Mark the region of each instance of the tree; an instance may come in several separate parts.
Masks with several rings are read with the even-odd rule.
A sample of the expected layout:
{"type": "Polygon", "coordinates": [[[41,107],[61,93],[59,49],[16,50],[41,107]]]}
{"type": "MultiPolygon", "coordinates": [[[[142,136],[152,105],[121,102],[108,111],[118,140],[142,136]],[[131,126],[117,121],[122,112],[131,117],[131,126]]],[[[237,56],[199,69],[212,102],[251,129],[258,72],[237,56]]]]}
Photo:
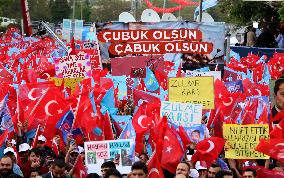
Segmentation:
{"type": "Polygon", "coordinates": [[[28,1],[30,12],[30,16],[31,20],[36,21],[40,20],[49,21],[51,20],[51,11],[49,7],[48,1],[44,0],[30,0],[28,1]]]}
{"type": "Polygon", "coordinates": [[[279,15],[278,15],[277,11],[280,6],[280,2],[253,2],[249,1],[231,0],[219,0],[218,5],[208,10],[209,14],[211,14],[216,21],[222,21],[235,24],[242,25],[247,25],[252,23],[252,21],[256,21],[261,19],[265,19],[269,21],[271,17],[275,17],[277,19],[279,15]]]}
{"type": "Polygon", "coordinates": [[[90,1],[88,0],[81,0],[79,1],[77,0],[75,6],[76,6],[75,13],[75,19],[81,19],[87,22],[90,22],[91,18],[91,12],[92,14],[91,10],[90,1]]]}
{"type": "Polygon", "coordinates": [[[16,19],[17,19],[17,20],[19,24],[20,20],[22,17],[21,1],[19,0],[0,0],[0,6],[2,14],[1,15],[5,17],[16,19]]]}
{"type": "Polygon", "coordinates": [[[55,23],[62,22],[63,19],[65,18],[69,18],[71,12],[71,8],[67,0],[50,0],[50,2],[49,6],[51,10],[51,21],[55,23]]]}
{"type": "MultiPolygon", "coordinates": [[[[90,20],[102,22],[109,21],[117,21],[118,19],[119,14],[125,11],[127,12],[131,12],[131,1],[119,0],[107,0],[109,1],[101,0],[97,0],[95,1],[91,1],[92,9],[92,19],[90,20]]],[[[186,7],[185,7],[181,10],[173,13],[176,17],[181,16],[186,20],[193,20],[193,14],[196,7],[188,6],[186,7]]],[[[148,8],[146,4],[147,3],[138,3],[136,7],[136,14],[133,14],[134,18],[136,15],[136,20],[139,21],[142,13],[144,10],[148,8]]],[[[164,4],[164,0],[151,0],[154,6],[160,7],[162,8],[164,4]]],[[[178,4],[170,1],[166,1],[166,8],[169,8],[173,7],[178,6],[178,4]]],[[[159,13],[160,17],[162,17],[163,13],[159,13]]]]}
{"type": "Polygon", "coordinates": [[[128,11],[129,12],[131,8],[131,1],[117,0],[96,0],[94,4],[93,4],[91,16],[92,17],[91,19],[92,21],[101,22],[113,21],[117,21],[118,19],[119,14],[124,11],[128,11]]]}
{"type": "Polygon", "coordinates": [[[281,5],[283,6],[279,9],[279,11],[278,12],[280,16],[281,23],[284,23],[284,2],[283,0],[281,5]]]}

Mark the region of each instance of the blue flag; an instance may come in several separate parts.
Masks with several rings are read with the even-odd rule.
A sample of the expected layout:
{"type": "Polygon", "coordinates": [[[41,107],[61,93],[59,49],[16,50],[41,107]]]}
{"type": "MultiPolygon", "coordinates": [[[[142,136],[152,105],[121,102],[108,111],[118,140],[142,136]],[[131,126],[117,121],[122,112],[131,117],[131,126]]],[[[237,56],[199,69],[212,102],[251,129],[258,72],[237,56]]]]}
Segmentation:
{"type": "MultiPolygon", "coordinates": [[[[206,10],[207,9],[215,6],[216,4],[217,6],[218,0],[205,0],[204,2],[203,0],[202,7],[202,11],[206,10]]],[[[198,16],[199,10],[199,5],[195,10],[194,15],[194,19],[198,16]]]]}
{"type": "Polygon", "coordinates": [[[117,112],[117,108],[115,106],[114,100],[115,102],[114,96],[114,92],[113,88],[110,88],[106,93],[103,98],[101,102],[101,111],[104,115],[108,109],[108,112],[109,110],[110,115],[115,114],[117,112]]]}
{"type": "Polygon", "coordinates": [[[7,104],[8,100],[9,94],[6,94],[6,95],[0,103],[0,110],[1,126],[1,130],[5,130],[9,129],[9,132],[13,131],[14,129],[13,123],[11,117],[9,109],[7,104]]]}
{"type": "Polygon", "coordinates": [[[136,135],[135,129],[134,128],[132,124],[132,120],[129,120],[129,121],[122,132],[121,133],[119,139],[135,139],[136,135]]]}
{"type": "Polygon", "coordinates": [[[66,145],[67,143],[67,139],[68,133],[71,133],[71,131],[74,119],[74,115],[72,111],[68,111],[62,118],[56,126],[61,130],[63,139],[65,143],[66,145]]]}
{"type": "Polygon", "coordinates": [[[159,84],[155,76],[151,70],[147,67],[146,68],[146,77],[143,79],[146,87],[147,89],[147,90],[151,91],[155,91],[159,88],[159,84]]]}
{"type": "Polygon", "coordinates": [[[117,123],[121,129],[122,130],[124,129],[129,121],[130,119],[131,121],[132,116],[130,115],[111,115],[111,117],[113,120],[113,121],[117,123]]]}

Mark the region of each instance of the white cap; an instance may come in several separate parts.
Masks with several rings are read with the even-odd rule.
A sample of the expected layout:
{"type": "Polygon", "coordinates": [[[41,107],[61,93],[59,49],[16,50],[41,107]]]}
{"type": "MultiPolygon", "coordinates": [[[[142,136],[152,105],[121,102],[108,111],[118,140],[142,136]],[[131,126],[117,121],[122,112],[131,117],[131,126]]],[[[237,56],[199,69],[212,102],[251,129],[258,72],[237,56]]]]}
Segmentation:
{"type": "Polygon", "coordinates": [[[3,153],[5,154],[9,152],[12,152],[16,158],[17,156],[17,155],[12,147],[8,147],[4,149],[3,153]]]}
{"type": "Polygon", "coordinates": [[[73,152],[79,153],[80,154],[85,151],[83,147],[79,146],[77,148],[72,151],[73,152]]]}
{"type": "Polygon", "coordinates": [[[84,152],[85,151],[83,147],[79,146],[77,147],[79,154],[80,154],[84,152]]]}
{"type": "Polygon", "coordinates": [[[206,162],[205,165],[203,164],[199,161],[197,161],[195,165],[196,170],[205,170],[206,169],[207,171],[206,162]]]}
{"type": "Polygon", "coordinates": [[[38,135],[38,140],[41,141],[46,142],[46,138],[42,135],[40,135],[39,137],[38,135]]]}
{"type": "Polygon", "coordinates": [[[190,175],[189,176],[193,178],[199,178],[199,174],[197,170],[195,169],[190,169],[190,175]]]}
{"type": "Polygon", "coordinates": [[[30,150],[30,145],[26,143],[22,143],[24,144],[19,145],[19,152],[24,152],[30,150]]]}
{"type": "Polygon", "coordinates": [[[12,138],[11,143],[14,145],[16,145],[16,141],[13,139],[12,138]]]}

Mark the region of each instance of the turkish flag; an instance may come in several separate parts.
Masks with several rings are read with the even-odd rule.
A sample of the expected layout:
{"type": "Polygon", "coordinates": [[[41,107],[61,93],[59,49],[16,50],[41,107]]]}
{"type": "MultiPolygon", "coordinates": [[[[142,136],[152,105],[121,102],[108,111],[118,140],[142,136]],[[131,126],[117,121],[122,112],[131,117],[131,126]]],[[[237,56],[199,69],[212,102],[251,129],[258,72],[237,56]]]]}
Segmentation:
{"type": "Polygon", "coordinates": [[[226,141],[222,138],[216,137],[211,137],[209,138],[204,140],[196,144],[196,151],[192,157],[192,162],[194,163],[198,161],[204,161],[208,164],[206,165],[211,165],[213,161],[215,161],[216,160],[223,149],[225,142],[226,141]]]}
{"type": "Polygon", "coordinates": [[[275,159],[276,159],[282,163],[284,163],[284,138],[274,138],[269,140],[261,139],[255,150],[265,154],[275,159]]]}
{"type": "Polygon", "coordinates": [[[258,122],[258,124],[269,124],[268,111],[268,107],[265,103],[264,105],[263,103],[262,112],[259,117],[258,122]]]}
{"type": "Polygon", "coordinates": [[[224,84],[224,82],[217,79],[215,82],[214,86],[215,90],[215,105],[221,107],[223,112],[224,116],[230,116],[232,111],[237,103],[245,99],[244,95],[242,93],[238,92],[232,92],[234,93],[229,92],[227,88],[224,84]]]}
{"type": "Polygon", "coordinates": [[[138,106],[138,103],[140,99],[143,100],[144,100],[150,103],[157,102],[161,101],[160,100],[158,97],[154,96],[147,92],[135,89],[133,89],[133,95],[134,105],[137,106],[138,106]]]}
{"type": "Polygon", "coordinates": [[[51,63],[49,63],[47,57],[42,55],[42,56],[37,57],[39,58],[38,66],[37,64],[35,69],[37,73],[41,79],[47,79],[51,77],[54,77],[55,75],[55,65],[51,63]]]}
{"type": "Polygon", "coordinates": [[[13,82],[13,78],[14,78],[12,74],[8,72],[8,71],[1,63],[0,66],[0,81],[3,82],[11,83],[13,82]]]}
{"type": "Polygon", "coordinates": [[[257,178],[269,178],[267,177],[272,178],[284,178],[284,172],[282,171],[276,171],[270,170],[266,168],[263,167],[263,168],[257,170],[257,178]]]}
{"type": "Polygon", "coordinates": [[[44,132],[48,135],[44,135],[47,137],[49,136],[52,138],[55,133],[55,127],[54,127],[63,115],[68,111],[69,111],[70,107],[66,100],[65,100],[63,95],[57,89],[57,88],[52,87],[54,88],[47,88],[43,94],[39,99],[35,101],[30,104],[28,110],[25,114],[25,115],[28,120],[28,127],[31,128],[40,124],[43,126],[45,125],[45,130],[44,132]]]}
{"type": "Polygon", "coordinates": [[[0,137],[0,145],[2,148],[2,146],[4,142],[8,136],[9,130],[7,129],[3,132],[2,133],[0,137]]]}
{"type": "Polygon", "coordinates": [[[167,75],[159,71],[155,71],[155,76],[157,80],[159,83],[160,87],[161,87],[165,90],[169,89],[168,88],[168,80],[167,75]]]}
{"type": "Polygon", "coordinates": [[[74,166],[74,174],[76,178],[86,178],[88,174],[87,175],[86,167],[84,165],[82,157],[79,155],[74,166]]]}
{"type": "Polygon", "coordinates": [[[176,168],[179,163],[182,159],[184,155],[184,151],[181,146],[174,129],[168,127],[166,131],[165,131],[163,148],[161,162],[161,166],[165,169],[172,173],[175,173],[176,168]]]}
{"type": "Polygon", "coordinates": [[[164,177],[163,172],[159,158],[156,152],[155,151],[152,155],[152,156],[148,162],[147,165],[149,171],[148,175],[148,178],[159,178],[164,177]]]}
{"type": "Polygon", "coordinates": [[[284,109],[283,109],[275,115],[271,120],[271,122],[277,121],[280,120],[280,121],[284,119],[284,109]]]}
{"type": "Polygon", "coordinates": [[[219,108],[212,110],[211,110],[209,118],[207,123],[207,127],[209,130],[213,129],[213,135],[217,137],[223,138],[223,128],[224,116],[223,111],[219,106],[219,108]]]}
{"type": "Polygon", "coordinates": [[[184,127],[180,126],[179,127],[177,133],[178,133],[180,137],[183,144],[184,151],[185,149],[186,151],[186,149],[191,142],[189,138],[184,129],[184,127]]]}
{"type": "Polygon", "coordinates": [[[111,121],[109,115],[107,111],[106,113],[103,117],[103,124],[104,122],[103,127],[103,129],[105,140],[114,140],[114,137],[112,127],[111,121]]]}
{"type": "Polygon", "coordinates": [[[137,134],[141,133],[142,134],[146,132],[149,128],[149,127],[152,123],[152,119],[151,118],[147,116],[146,111],[147,103],[145,102],[143,102],[139,107],[137,111],[133,116],[132,123],[135,130],[137,134]]]}
{"type": "Polygon", "coordinates": [[[150,132],[148,143],[151,145],[153,151],[154,149],[156,153],[157,158],[158,156],[159,160],[161,160],[163,148],[164,136],[166,131],[168,127],[168,121],[166,116],[164,116],[159,122],[151,127],[150,132]]]}
{"type": "Polygon", "coordinates": [[[245,95],[248,96],[268,96],[270,95],[269,86],[251,82],[249,79],[246,79],[242,81],[244,89],[245,95]]]}
{"type": "Polygon", "coordinates": [[[250,124],[255,124],[256,117],[258,104],[258,99],[252,99],[252,98],[247,100],[244,108],[244,114],[242,116],[242,123],[243,125],[250,124]]]}
{"type": "Polygon", "coordinates": [[[283,130],[284,126],[284,119],[283,119],[279,122],[280,123],[276,125],[270,133],[270,137],[273,138],[284,138],[284,128],[283,130]]]}

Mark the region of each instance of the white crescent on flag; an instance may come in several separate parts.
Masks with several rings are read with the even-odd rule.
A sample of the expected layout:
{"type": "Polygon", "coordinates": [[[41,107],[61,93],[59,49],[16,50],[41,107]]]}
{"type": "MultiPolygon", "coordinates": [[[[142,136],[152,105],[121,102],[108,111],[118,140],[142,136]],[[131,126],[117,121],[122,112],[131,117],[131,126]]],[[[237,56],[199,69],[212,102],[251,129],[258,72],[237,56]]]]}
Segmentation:
{"type": "Polygon", "coordinates": [[[54,115],[50,114],[49,110],[49,106],[54,103],[57,104],[58,104],[58,102],[54,100],[52,100],[48,102],[45,106],[45,112],[47,116],[52,116],[54,115]]]}
{"type": "Polygon", "coordinates": [[[209,153],[211,151],[214,149],[215,145],[211,140],[208,140],[208,142],[210,146],[209,147],[205,152],[209,153]]]}
{"type": "Polygon", "coordinates": [[[33,88],[29,91],[28,96],[28,98],[33,101],[34,101],[39,97],[34,97],[32,96],[34,91],[38,88],[33,88]]]}
{"type": "Polygon", "coordinates": [[[140,117],[139,115],[138,121],[138,125],[142,128],[146,128],[144,129],[148,128],[144,126],[142,124],[143,119],[147,117],[146,115],[142,115],[140,117]]]}

